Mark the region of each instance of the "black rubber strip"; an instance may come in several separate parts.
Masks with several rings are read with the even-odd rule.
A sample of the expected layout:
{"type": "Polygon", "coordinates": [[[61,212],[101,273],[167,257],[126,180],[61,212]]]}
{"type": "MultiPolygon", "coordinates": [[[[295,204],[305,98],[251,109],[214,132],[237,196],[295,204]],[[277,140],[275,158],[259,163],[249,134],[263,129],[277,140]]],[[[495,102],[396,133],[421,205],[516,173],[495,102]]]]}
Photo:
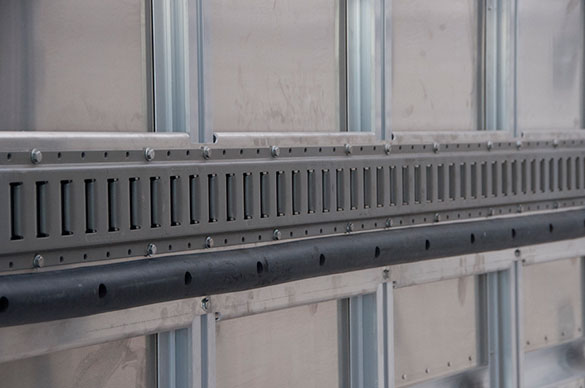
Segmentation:
{"type": "Polygon", "coordinates": [[[577,238],[585,236],[585,210],[578,210],[468,222],[454,223],[317,238],[244,249],[171,256],[81,268],[4,276],[0,277],[0,327],[83,316],[178,299],[238,291],[324,275],[409,262],[510,248],[577,238]]]}

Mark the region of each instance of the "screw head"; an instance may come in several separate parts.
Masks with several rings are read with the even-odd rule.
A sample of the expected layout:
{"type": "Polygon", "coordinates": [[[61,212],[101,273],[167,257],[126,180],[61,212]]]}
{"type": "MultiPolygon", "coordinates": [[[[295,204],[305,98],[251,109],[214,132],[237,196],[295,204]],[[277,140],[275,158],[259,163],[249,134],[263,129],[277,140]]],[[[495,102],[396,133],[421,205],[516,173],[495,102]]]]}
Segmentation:
{"type": "Polygon", "coordinates": [[[516,147],[519,151],[521,149],[523,145],[521,140],[517,140],[516,143],[516,147]]]}
{"type": "Polygon", "coordinates": [[[384,146],[384,150],[387,155],[389,155],[391,151],[391,144],[385,144],[384,146]]]}
{"type": "Polygon", "coordinates": [[[156,255],[157,251],[157,246],[153,243],[149,243],[147,247],[146,254],[149,257],[156,255]]]}
{"type": "Polygon", "coordinates": [[[209,147],[205,146],[202,149],[204,159],[210,159],[212,154],[212,150],[209,147]]]}
{"type": "Polygon", "coordinates": [[[276,229],[273,232],[273,239],[276,240],[280,240],[282,238],[282,234],[280,230],[276,229]]]}
{"type": "Polygon", "coordinates": [[[493,143],[491,140],[487,142],[487,147],[488,151],[491,151],[493,147],[493,143]]]}
{"type": "Polygon", "coordinates": [[[388,218],[385,223],[386,227],[390,228],[390,226],[391,228],[393,224],[392,219],[388,218]]]}
{"type": "Polygon", "coordinates": [[[271,155],[276,158],[280,156],[280,148],[276,146],[272,146],[271,149],[271,155]]]}
{"type": "Polygon", "coordinates": [[[438,143],[433,143],[433,152],[438,153],[440,150],[440,144],[438,143]]]}
{"type": "Polygon", "coordinates": [[[33,261],[33,267],[38,268],[40,268],[44,266],[45,264],[45,260],[43,256],[39,254],[38,254],[34,256],[33,261]]]}
{"type": "Polygon", "coordinates": [[[440,222],[441,220],[441,215],[439,213],[435,213],[434,217],[434,221],[436,222],[440,222]]]}
{"type": "Polygon", "coordinates": [[[354,231],[354,227],[353,223],[348,223],[346,226],[346,232],[350,233],[354,231]]]}
{"type": "Polygon", "coordinates": [[[150,162],[150,161],[154,160],[155,156],[155,151],[153,148],[147,147],[149,148],[145,148],[144,155],[146,160],[150,162]]]}
{"type": "Polygon", "coordinates": [[[213,238],[208,236],[207,238],[206,236],[205,244],[206,248],[212,248],[214,246],[214,242],[213,238]]]}
{"type": "Polygon", "coordinates": [[[38,164],[42,162],[43,156],[41,151],[37,149],[33,149],[30,154],[31,160],[33,164],[38,164]]]}
{"type": "Polygon", "coordinates": [[[352,153],[352,146],[349,144],[345,144],[345,152],[348,156],[349,155],[352,153]]]}
{"type": "Polygon", "coordinates": [[[210,299],[207,297],[206,297],[201,300],[201,308],[205,311],[207,312],[210,308],[210,299]]]}

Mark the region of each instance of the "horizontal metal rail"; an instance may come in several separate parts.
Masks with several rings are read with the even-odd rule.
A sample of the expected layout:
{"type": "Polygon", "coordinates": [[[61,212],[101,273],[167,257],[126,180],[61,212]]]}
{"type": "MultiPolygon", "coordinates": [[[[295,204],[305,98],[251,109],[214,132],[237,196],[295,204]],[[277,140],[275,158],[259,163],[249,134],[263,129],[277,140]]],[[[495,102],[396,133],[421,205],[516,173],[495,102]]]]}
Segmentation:
{"type": "Polygon", "coordinates": [[[467,219],[556,208],[582,206],[585,202],[585,140],[540,141],[396,145],[382,144],[277,148],[273,147],[252,148],[142,149],[91,151],[0,152],[0,272],[113,259],[253,243],[318,236],[467,219]]]}
{"type": "Polygon", "coordinates": [[[468,222],[457,222],[438,225],[398,229],[286,242],[245,249],[217,251],[161,257],[79,268],[2,276],[0,283],[0,327],[83,316],[183,298],[205,296],[250,289],[313,277],[364,269],[424,260],[505,249],[585,237],[585,210],[573,210],[468,222]]]}

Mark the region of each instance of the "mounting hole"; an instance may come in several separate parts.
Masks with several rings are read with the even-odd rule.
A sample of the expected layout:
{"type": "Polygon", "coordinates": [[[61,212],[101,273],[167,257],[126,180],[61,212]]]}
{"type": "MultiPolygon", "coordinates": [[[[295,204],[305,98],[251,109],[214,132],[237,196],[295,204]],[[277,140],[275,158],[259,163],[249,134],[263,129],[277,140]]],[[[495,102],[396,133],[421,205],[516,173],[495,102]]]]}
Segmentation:
{"type": "Polygon", "coordinates": [[[60,256],[59,258],[59,262],[62,263],[64,262],[64,256],[60,256]]]}
{"type": "Polygon", "coordinates": [[[239,152],[241,156],[243,153],[243,149],[240,149],[239,152]]]}
{"type": "Polygon", "coordinates": [[[103,155],[106,160],[108,157],[108,152],[104,152],[104,153],[103,155]]]}
{"type": "Polygon", "coordinates": [[[8,309],[9,305],[9,301],[6,297],[2,296],[1,298],[0,296],[0,313],[5,311],[8,309]]]}
{"type": "Polygon", "coordinates": [[[226,150],[224,149],[222,152],[223,156],[224,155],[226,154],[226,150]]]}
{"type": "Polygon", "coordinates": [[[83,255],[83,260],[87,260],[88,256],[85,252],[83,255]]]}
{"type": "Polygon", "coordinates": [[[57,158],[60,159],[62,158],[62,153],[60,152],[57,153],[57,158]]]}
{"type": "Polygon", "coordinates": [[[168,158],[169,157],[171,156],[171,151],[170,150],[168,151],[167,152],[166,154],[168,158]]]}
{"type": "Polygon", "coordinates": [[[242,237],[241,240],[241,242],[245,242],[245,237],[242,237]]]}
{"type": "Polygon", "coordinates": [[[81,152],[81,157],[82,159],[85,158],[86,155],[85,152],[81,152]]]}
{"type": "Polygon", "coordinates": [[[184,275],[184,284],[187,285],[191,284],[192,280],[192,276],[190,272],[188,271],[186,271],[184,275]]]}
{"type": "Polygon", "coordinates": [[[170,251],[172,251],[172,246],[173,245],[169,244],[168,249],[170,251]]]}
{"type": "Polygon", "coordinates": [[[261,241],[262,240],[262,236],[260,235],[258,235],[258,240],[261,241]]]}
{"type": "Polygon", "coordinates": [[[516,237],[516,231],[513,227],[511,230],[511,235],[513,239],[516,237]]]}
{"type": "Polygon", "coordinates": [[[258,155],[260,153],[260,149],[257,149],[256,152],[258,155]]]}
{"type": "Polygon", "coordinates": [[[125,154],[125,156],[127,159],[130,155],[130,152],[127,151],[125,154]]]}
{"type": "Polygon", "coordinates": [[[186,150],[186,156],[190,156],[190,150],[186,150]]]}
{"type": "Polygon", "coordinates": [[[127,252],[128,255],[131,255],[132,254],[132,250],[130,249],[128,249],[127,252]]]}
{"type": "Polygon", "coordinates": [[[188,242],[187,245],[188,248],[191,248],[192,245],[191,242],[188,242]]]}
{"type": "Polygon", "coordinates": [[[375,248],[375,258],[378,258],[380,255],[380,249],[377,245],[375,248]]]}
{"type": "Polygon", "coordinates": [[[10,267],[8,268],[13,268],[14,264],[11,260],[8,265],[10,267]]]}
{"type": "Polygon", "coordinates": [[[101,300],[102,299],[107,295],[107,290],[106,286],[102,283],[98,285],[98,296],[101,300]]]}
{"type": "Polygon", "coordinates": [[[549,232],[552,233],[553,233],[554,229],[554,228],[553,224],[549,224],[549,232]]]}
{"type": "Polygon", "coordinates": [[[109,258],[110,257],[110,253],[108,250],[106,253],[106,257],[109,258]]]}
{"type": "Polygon", "coordinates": [[[430,249],[430,242],[431,241],[427,240],[425,242],[425,249],[428,250],[430,249]]]}
{"type": "Polygon", "coordinates": [[[472,233],[470,236],[470,240],[471,244],[474,244],[475,242],[475,235],[472,233]]]}
{"type": "Polygon", "coordinates": [[[319,265],[322,266],[325,264],[326,259],[324,255],[322,253],[319,258],[319,265]]]}
{"type": "Polygon", "coordinates": [[[257,263],[257,272],[258,274],[262,274],[264,270],[264,268],[263,264],[259,261],[257,263]]]}

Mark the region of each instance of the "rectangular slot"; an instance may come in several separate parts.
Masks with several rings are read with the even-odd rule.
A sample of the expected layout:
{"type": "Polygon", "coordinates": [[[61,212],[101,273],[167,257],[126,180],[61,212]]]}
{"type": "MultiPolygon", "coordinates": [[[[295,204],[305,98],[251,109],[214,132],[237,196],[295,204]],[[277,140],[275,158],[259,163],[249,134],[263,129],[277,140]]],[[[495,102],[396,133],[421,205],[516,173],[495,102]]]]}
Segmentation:
{"type": "Polygon", "coordinates": [[[344,201],[345,187],[344,182],[343,169],[337,169],[336,172],[336,193],[337,207],[337,211],[343,211],[344,201]]]}
{"type": "Polygon", "coordinates": [[[177,226],[181,225],[180,218],[181,211],[180,206],[180,191],[179,193],[180,177],[178,176],[170,176],[170,206],[171,226],[177,226]]]}
{"type": "MultiPolygon", "coordinates": [[[[498,162],[492,162],[492,195],[495,197],[499,196],[498,195],[498,181],[499,183],[498,174],[498,162]]],[[[505,183],[504,176],[506,176],[502,173],[502,189],[506,188],[505,187],[505,183]]],[[[506,169],[505,163],[506,162],[502,163],[502,171],[506,169]]]]}
{"type": "Polygon", "coordinates": [[[331,182],[330,171],[327,169],[322,170],[322,207],[323,207],[322,211],[325,213],[330,211],[331,207],[329,191],[331,187],[331,182]]]}
{"type": "Polygon", "coordinates": [[[40,182],[36,182],[36,215],[37,237],[48,237],[48,232],[47,217],[48,207],[47,199],[48,182],[44,181],[40,182]]]}
{"type": "Polygon", "coordinates": [[[199,224],[201,219],[200,210],[200,204],[201,200],[199,192],[200,183],[198,175],[191,175],[189,178],[189,195],[190,217],[190,224],[199,224]]]}
{"type": "Polygon", "coordinates": [[[557,158],[557,180],[556,178],[557,184],[557,188],[560,192],[564,190],[563,180],[563,176],[564,162],[563,158],[559,158],[558,160],[557,158]]]}
{"type": "Polygon", "coordinates": [[[417,204],[421,203],[421,166],[417,164],[414,168],[414,200],[417,204]]]}
{"type": "Polygon", "coordinates": [[[549,173],[549,190],[552,192],[556,191],[555,190],[555,160],[551,158],[549,161],[548,165],[549,173]]]}
{"type": "Polygon", "coordinates": [[[367,209],[371,207],[372,206],[371,202],[372,194],[372,183],[371,168],[367,167],[363,169],[363,194],[364,208],[367,209]]]}
{"type": "Polygon", "coordinates": [[[260,172],[260,183],[261,205],[261,218],[265,218],[269,217],[270,201],[269,197],[270,193],[269,186],[269,177],[268,172],[260,172]]]}
{"type": "Polygon", "coordinates": [[[449,168],[449,199],[453,201],[456,197],[456,176],[455,165],[450,163],[449,168]]]}
{"type": "Polygon", "coordinates": [[[466,193],[467,187],[466,163],[461,163],[460,166],[460,196],[463,200],[467,198],[467,191],[466,193]]]}
{"type": "Polygon", "coordinates": [[[478,184],[478,180],[477,163],[472,163],[470,166],[470,176],[471,180],[470,184],[471,190],[471,197],[475,199],[478,198],[478,189],[477,191],[478,184]]]}
{"type": "Polygon", "coordinates": [[[277,216],[284,216],[286,212],[285,213],[286,199],[286,188],[285,175],[284,171],[277,171],[276,176],[276,192],[277,196],[276,200],[277,204],[277,216]]]}
{"type": "Polygon", "coordinates": [[[157,228],[161,226],[160,219],[160,196],[159,198],[160,192],[160,177],[150,177],[150,210],[151,224],[151,228],[157,228]]]}
{"type": "Polygon", "coordinates": [[[408,205],[410,201],[409,183],[410,181],[409,170],[408,166],[404,166],[401,168],[402,178],[402,202],[404,205],[408,205]]]}
{"type": "Polygon", "coordinates": [[[231,173],[232,174],[226,174],[225,178],[226,180],[226,221],[233,221],[237,218],[235,217],[236,211],[236,199],[235,178],[235,174],[231,173]]]}
{"type": "Polygon", "coordinates": [[[530,188],[532,193],[536,193],[537,189],[537,164],[536,160],[532,160],[530,163],[531,186],[530,188]]]}
{"type": "Polygon", "coordinates": [[[582,177],[581,170],[581,166],[580,157],[576,157],[575,160],[575,189],[579,190],[580,188],[581,190],[581,181],[582,177]]]}
{"type": "Polygon", "coordinates": [[[439,164],[437,168],[437,173],[438,195],[437,197],[439,201],[444,201],[445,199],[444,195],[445,193],[445,183],[446,179],[445,172],[445,168],[443,164],[439,164]]]}
{"type": "Polygon", "coordinates": [[[434,189],[433,180],[433,170],[432,165],[427,165],[426,168],[426,201],[428,202],[432,202],[433,200],[434,189]]]}
{"type": "Polygon", "coordinates": [[[521,190],[523,194],[527,194],[528,190],[528,164],[527,160],[522,160],[521,165],[521,190]]]}
{"type": "Polygon", "coordinates": [[[376,170],[376,203],[377,207],[382,207],[385,205],[385,201],[384,196],[385,198],[384,175],[384,171],[383,167],[377,167],[376,170]]]}
{"type": "Polygon", "coordinates": [[[486,198],[488,193],[488,178],[489,180],[488,173],[488,169],[487,162],[483,162],[481,165],[481,193],[482,197],[486,198]]]}
{"type": "Polygon", "coordinates": [[[61,185],[60,189],[61,193],[61,235],[73,235],[72,228],[71,207],[72,203],[71,192],[71,188],[72,180],[65,180],[61,181],[61,185]]]}
{"type": "Polygon", "coordinates": [[[308,209],[309,214],[315,213],[316,209],[315,210],[316,204],[317,195],[316,184],[316,175],[314,170],[308,170],[307,175],[307,187],[308,209]]]}
{"type": "Polygon", "coordinates": [[[19,183],[10,183],[10,211],[11,233],[11,240],[19,240],[23,239],[22,211],[22,183],[18,182],[19,183]]]}
{"type": "Polygon", "coordinates": [[[511,191],[513,195],[517,195],[518,193],[518,186],[519,181],[518,172],[518,162],[519,161],[515,160],[511,162],[511,191]]]}
{"type": "Polygon", "coordinates": [[[350,171],[350,208],[353,210],[357,209],[358,206],[357,201],[358,195],[357,191],[359,190],[357,182],[357,171],[355,168],[351,168],[350,171]]]}
{"type": "Polygon", "coordinates": [[[569,191],[573,189],[573,177],[574,179],[573,170],[573,163],[572,158],[568,157],[566,161],[566,187],[569,191]]]}
{"type": "Polygon", "coordinates": [[[299,170],[293,170],[291,179],[292,189],[292,196],[293,214],[296,215],[300,214],[301,202],[301,181],[300,183],[301,175],[299,170]]]}
{"type": "Polygon", "coordinates": [[[118,194],[118,178],[108,179],[108,228],[108,232],[114,232],[119,231],[118,194]]]}
{"type": "Polygon", "coordinates": [[[85,182],[85,233],[96,233],[96,225],[95,202],[96,201],[95,194],[95,179],[86,179],[85,182]]]}
{"type": "Polygon", "coordinates": [[[504,161],[501,165],[501,176],[502,194],[507,197],[509,188],[508,187],[508,163],[504,161]]]}
{"type": "Polygon", "coordinates": [[[543,158],[540,162],[540,191],[544,193],[546,190],[546,162],[543,158]]]}
{"type": "Polygon", "coordinates": [[[243,174],[243,182],[244,204],[244,219],[251,219],[253,214],[253,183],[252,174],[248,172],[243,174]]]}
{"type": "Polygon", "coordinates": [[[397,167],[393,166],[390,166],[389,171],[389,178],[390,200],[390,205],[396,205],[397,199],[397,190],[398,190],[396,182],[397,182],[397,167]]]}
{"type": "Polygon", "coordinates": [[[208,222],[212,223],[218,221],[217,214],[217,203],[219,192],[218,194],[218,189],[217,174],[208,174],[208,213],[209,215],[208,222]]]}
{"type": "Polygon", "coordinates": [[[129,178],[129,192],[130,214],[130,230],[137,230],[141,228],[140,215],[140,188],[139,184],[141,179],[137,177],[129,178]]]}

